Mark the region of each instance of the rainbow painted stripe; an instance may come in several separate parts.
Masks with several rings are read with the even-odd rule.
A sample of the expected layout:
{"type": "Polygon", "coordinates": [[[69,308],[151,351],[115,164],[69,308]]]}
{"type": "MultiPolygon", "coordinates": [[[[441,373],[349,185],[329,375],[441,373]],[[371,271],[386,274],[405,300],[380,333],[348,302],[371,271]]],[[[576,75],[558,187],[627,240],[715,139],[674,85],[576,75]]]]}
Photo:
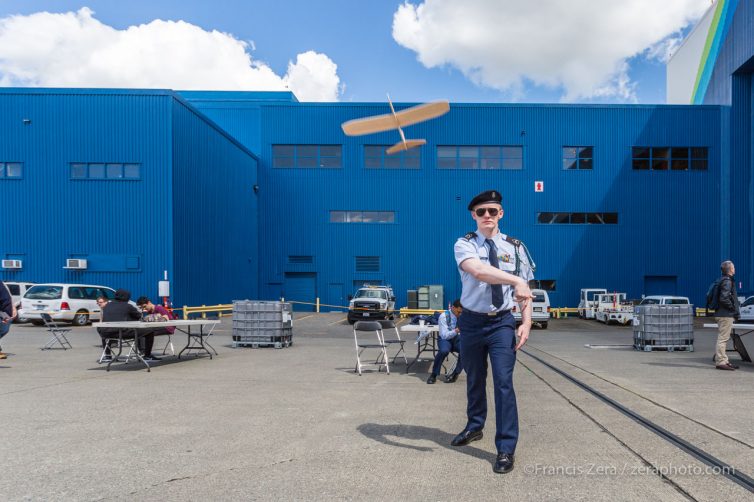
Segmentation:
{"type": "Polygon", "coordinates": [[[712,22],[709,29],[698,69],[691,100],[691,104],[703,104],[707,89],[720,51],[728,31],[738,4],[738,0],[718,0],[712,22]]]}

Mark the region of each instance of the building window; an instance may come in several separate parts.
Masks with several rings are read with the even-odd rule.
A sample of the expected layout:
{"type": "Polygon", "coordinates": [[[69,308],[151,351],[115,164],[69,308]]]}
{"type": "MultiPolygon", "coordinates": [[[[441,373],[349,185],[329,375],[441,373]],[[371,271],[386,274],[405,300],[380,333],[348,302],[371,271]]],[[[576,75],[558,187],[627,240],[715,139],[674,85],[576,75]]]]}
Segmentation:
{"type": "Polygon", "coordinates": [[[392,211],[330,211],[330,223],[395,223],[395,213],[392,211]]]}
{"type": "Polygon", "coordinates": [[[389,155],[385,152],[389,145],[364,145],[364,167],[368,169],[420,169],[420,155],[421,149],[415,148],[389,155]]]}
{"type": "Polygon", "coordinates": [[[539,212],[537,215],[537,223],[542,224],[618,224],[618,213],[612,212],[575,212],[571,213],[567,212],[539,212]]]}
{"type": "Polygon", "coordinates": [[[676,171],[697,170],[708,170],[708,147],[632,147],[632,168],[635,170],[659,170],[663,171],[672,170],[676,171]]]}
{"type": "Polygon", "coordinates": [[[133,163],[70,163],[70,178],[74,180],[140,180],[141,165],[133,163]]]}
{"type": "Polygon", "coordinates": [[[0,179],[23,179],[23,163],[15,162],[0,162],[0,179]]]}
{"type": "Polygon", "coordinates": [[[518,170],[523,169],[523,146],[437,146],[437,168],[442,169],[497,169],[518,170]]]}
{"type": "Polygon", "coordinates": [[[342,145],[272,145],[272,152],[273,168],[342,168],[342,145]]]}
{"type": "Polygon", "coordinates": [[[563,169],[570,170],[593,170],[593,146],[563,146],[563,169]]]}
{"type": "Polygon", "coordinates": [[[547,291],[556,291],[556,280],[535,280],[529,280],[529,285],[531,289],[541,289],[547,291]]]}

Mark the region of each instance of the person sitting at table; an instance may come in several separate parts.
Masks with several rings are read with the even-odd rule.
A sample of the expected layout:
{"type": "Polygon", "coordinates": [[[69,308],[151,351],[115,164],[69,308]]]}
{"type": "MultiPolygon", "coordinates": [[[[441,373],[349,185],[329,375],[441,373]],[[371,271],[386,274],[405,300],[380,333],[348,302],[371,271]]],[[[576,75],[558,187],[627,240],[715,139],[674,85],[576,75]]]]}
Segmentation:
{"type": "MultiPolygon", "coordinates": [[[[108,302],[102,311],[102,318],[103,322],[120,322],[137,321],[141,320],[142,315],[140,311],[130,303],[131,293],[124,289],[118,289],[115,293],[114,301],[108,302]]],[[[140,330],[139,335],[144,341],[144,352],[142,356],[145,361],[157,361],[159,358],[151,354],[154,341],[154,336],[150,330],[140,330]]],[[[104,338],[111,336],[115,337],[118,336],[119,328],[97,328],[100,335],[104,338]]],[[[133,334],[124,333],[122,338],[134,338],[133,334]]]]}
{"type": "MultiPolygon", "coordinates": [[[[106,338],[108,337],[103,336],[101,342],[102,340],[102,347],[105,351],[105,355],[102,359],[102,362],[108,362],[112,359],[112,355],[111,348],[115,340],[110,338],[110,343],[106,345],[106,338]]],[[[103,317],[104,308],[110,302],[106,296],[99,296],[96,300],[97,305],[100,309],[100,318],[99,322],[104,322],[103,317]]],[[[107,329],[105,328],[98,328],[98,331],[107,329]]],[[[106,330],[104,334],[107,334],[106,330]]]]}
{"type": "Polygon", "coordinates": [[[457,325],[457,321],[462,312],[462,307],[459,299],[456,299],[452,304],[449,310],[440,315],[439,320],[439,328],[438,351],[435,358],[431,374],[427,380],[427,384],[434,384],[439,373],[443,362],[451,352],[456,352],[458,355],[457,363],[452,374],[446,376],[445,383],[452,383],[456,381],[462,369],[460,346],[460,331],[457,325]]]}
{"type": "MultiPolygon", "coordinates": [[[[161,305],[152,303],[150,299],[144,296],[142,296],[137,299],[137,306],[145,313],[150,316],[159,316],[166,321],[175,319],[175,316],[167,309],[161,305]]],[[[157,327],[157,326],[149,331],[152,336],[158,335],[173,334],[175,331],[175,327],[157,327]]]]}

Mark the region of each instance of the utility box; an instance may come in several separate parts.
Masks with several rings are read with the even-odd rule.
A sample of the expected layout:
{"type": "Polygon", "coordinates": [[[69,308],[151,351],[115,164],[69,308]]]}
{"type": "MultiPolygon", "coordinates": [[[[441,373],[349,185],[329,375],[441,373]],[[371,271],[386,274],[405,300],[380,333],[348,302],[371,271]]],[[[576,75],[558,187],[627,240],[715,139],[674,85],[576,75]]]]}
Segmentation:
{"type": "Polygon", "coordinates": [[[443,285],[428,285],[429,299],[429,309],[436,310],[444,310],[445,308],[444,298],[443,285]]]}
{"type": "Polygon", "coordinates": [[[418,288],[417,302],[419,309],[429,309],[429,286],[422,286],[418,288]]]}
{"type": "Polygon", "coordinates": [[[407,307],[410,309],[418,309],[418,295],[417,290],[407,290],[407,307]]]}

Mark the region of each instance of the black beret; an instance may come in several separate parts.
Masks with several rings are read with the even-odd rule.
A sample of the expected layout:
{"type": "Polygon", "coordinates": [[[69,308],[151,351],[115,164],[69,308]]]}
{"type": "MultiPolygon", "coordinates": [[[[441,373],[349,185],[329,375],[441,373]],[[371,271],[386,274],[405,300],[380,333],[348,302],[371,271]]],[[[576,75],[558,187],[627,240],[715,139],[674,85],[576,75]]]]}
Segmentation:
{"type": "Polygon", "coordinates": [[[471,200],[468,206],[468,209],[471,210],[476,206],[481,204],[493,202],[501,205],[502,198],[500,192],[493,190],[488,190],[477,195],[471,200]]]}

